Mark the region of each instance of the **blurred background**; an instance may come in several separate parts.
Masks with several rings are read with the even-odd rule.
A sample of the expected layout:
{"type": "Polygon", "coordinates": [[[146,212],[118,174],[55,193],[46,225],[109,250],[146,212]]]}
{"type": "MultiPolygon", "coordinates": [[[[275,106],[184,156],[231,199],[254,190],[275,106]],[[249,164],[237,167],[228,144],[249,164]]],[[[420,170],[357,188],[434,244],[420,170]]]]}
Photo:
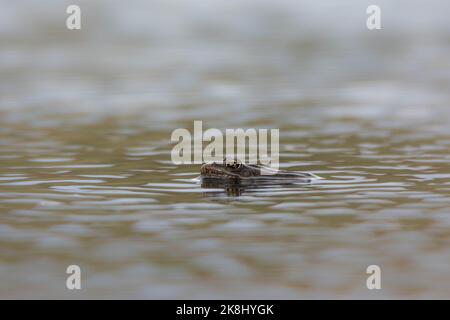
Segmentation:
{"type": "Polygon", "coordinates": [[[449,298],[450,215],[450,3],[446,1],[269,0],[53,1],[0,1],[0,298],[449,298]],[[232,194],[221,188],[206,188],[191,179],[199,175],[198,166],[174,166],[170,160],[170,133],[178,127],[192,130],[193,120],[202,120],[204,128],[280,128],[280,164],[283,169],[315,172],[326,179],[314,185],[246,189],[232,194]],[[76,292],[65,289],[65,267],[77,263],[82,269],[82,290],[76,292]],[[367,290],[365,268],[374,263],[382,268],[382,290],[367,290]],[[81,7],[81,30],[66,29],[66,8],[73,3],[81,7]],[[366,8],[372,4],[380,5],[382,30],[368,30],[366,8]]]}

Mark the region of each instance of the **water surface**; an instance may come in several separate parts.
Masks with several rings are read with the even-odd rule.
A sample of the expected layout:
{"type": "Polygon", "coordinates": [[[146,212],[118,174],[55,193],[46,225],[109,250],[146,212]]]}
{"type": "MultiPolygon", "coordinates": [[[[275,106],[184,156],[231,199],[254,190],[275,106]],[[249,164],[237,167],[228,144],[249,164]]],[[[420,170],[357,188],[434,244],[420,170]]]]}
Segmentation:
{"type": "Polygon", "coordinates": [[[203,4],[199,2],[139,2],[127,11],[115,2],[97,1],[81,4],[86,18],[81,32],[73,33],[59,27],[64,6],[47,1],[42,10],[28,2],[3,3],[8,17],[0,34],[0,273],[2,298],[450,298],[450,221],[450,37],[444,1],[433,1],[429,8],[402,15],[404,8],[383,2],[388,32],[368,33],[365,27],[365,7],[357,1],[346,1],[342,13],[329,3],[319,8],[313,2],[267,1],[257,10],[252,1],[203,4]],[[199,165],[173,165],[170,158],[172,130],[180,127],[192,130],[193,120],[202,120],[205,128],[280,128],[280,168],[287,170],[312,172],[326,179],[309,184],[241,188],[238,192],[226,188],[204,187],[193,179],[199,175],[199,165]],[[77,263],[82,269],[82,290],[75,292],[65,289],[66,266],[77,263]],[[366,267],[375,263],[382,268],[382,291],[366,289],[366,267]],[[332,15],[345,21],[330,30],[327,19],[332,15]]]}

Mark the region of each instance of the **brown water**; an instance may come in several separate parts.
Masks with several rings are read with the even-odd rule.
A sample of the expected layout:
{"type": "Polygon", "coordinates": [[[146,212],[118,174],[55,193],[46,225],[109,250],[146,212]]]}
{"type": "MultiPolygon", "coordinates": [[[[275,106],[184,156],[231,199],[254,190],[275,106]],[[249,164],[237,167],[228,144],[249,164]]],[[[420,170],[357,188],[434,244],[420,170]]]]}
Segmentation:
{"type": "Polygon", "coordinates": [[[81,3],[87,20],[78,34],[60,27],[59,7],[48,1],[42,12],[27,2],[4,5],[6,21],[0,37],[0,298],[437,298],[450,298],[450,90],[450,29],[442,8],[449,6],[438,0],[427,10],[411,9],[416,20],[400,15],[401,7],[386,5],[386,28],[392,32],[369,33],[365,28],[365,7],[356,1],[347,1],[348,11],[337,14],[347,21],[331,31],[323,26],[335,8],[331,3],[319,10],[310,0],[299,7],[286,0],[280,6],[268,1],[255,13],[253,1],[188,6],[180,2],[145,4],[125,10],[114,2],[81,3]],[[223,188],[204,188],[193,179],[199,175],[199,165],[175,166],[170,159],[172,131],[178,127],[192,130],[193,120],[203,120],[204,128],[280,128],[280,161],[282,169],[312,172],[326,179],[304,185],[251,187],[240,190],[240,196],[223,188]],[[78,264],[82,271],[82,291],[70,291],[65,288],[67,265],[78,264]],[[366,268],[374,263],[382,269],[382,290],[366,289],[366,268]],[[183,8],[186,12],[171,16],[183,8]]]}

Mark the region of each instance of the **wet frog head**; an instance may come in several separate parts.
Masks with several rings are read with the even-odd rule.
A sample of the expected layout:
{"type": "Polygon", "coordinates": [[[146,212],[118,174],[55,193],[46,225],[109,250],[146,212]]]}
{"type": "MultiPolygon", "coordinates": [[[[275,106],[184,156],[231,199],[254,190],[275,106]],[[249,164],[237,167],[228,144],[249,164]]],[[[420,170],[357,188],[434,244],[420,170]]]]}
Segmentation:
{"type": "Polygon", "coordinates": [[[233,179],[246,178],[253,177],[261,175],[261,170],[258,166],[254,165],[247,165],[238,160],[225,158],[222,163],[213,162],[202,165],[201,170],[201,175],[205,177],[216,178],[228,178],[233,179]]]}
{"type": "Polygon", "coordinates": [[[253,178],[258,178],[259,181],[263,180],[270,181],[292,179],[296,180],[301,179],[305,181],[310,181],[310,179],[321,179],[313,174],[305,172],[291,172],[283,170],[275,170],[261,165],[245,164],[238,160],[225,158],[222,163],[218,163],[214,162],[202,165],[201,170],[201,177],[206,178],[215,178],[231,180],[239,180],[253,178]]]}

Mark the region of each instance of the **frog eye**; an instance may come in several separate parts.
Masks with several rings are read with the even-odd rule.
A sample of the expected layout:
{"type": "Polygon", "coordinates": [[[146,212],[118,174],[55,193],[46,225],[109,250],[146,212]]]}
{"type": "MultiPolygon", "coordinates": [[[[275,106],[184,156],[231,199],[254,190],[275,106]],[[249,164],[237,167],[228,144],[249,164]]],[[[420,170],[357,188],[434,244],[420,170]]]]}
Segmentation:
{"type": "Polygon", "coordinates": [[[236,169],[238,169],[241,165],[240,161],[233,159],[225,159],[224,162],[225,162],[225,166],[229,168],[236,169]]]}

